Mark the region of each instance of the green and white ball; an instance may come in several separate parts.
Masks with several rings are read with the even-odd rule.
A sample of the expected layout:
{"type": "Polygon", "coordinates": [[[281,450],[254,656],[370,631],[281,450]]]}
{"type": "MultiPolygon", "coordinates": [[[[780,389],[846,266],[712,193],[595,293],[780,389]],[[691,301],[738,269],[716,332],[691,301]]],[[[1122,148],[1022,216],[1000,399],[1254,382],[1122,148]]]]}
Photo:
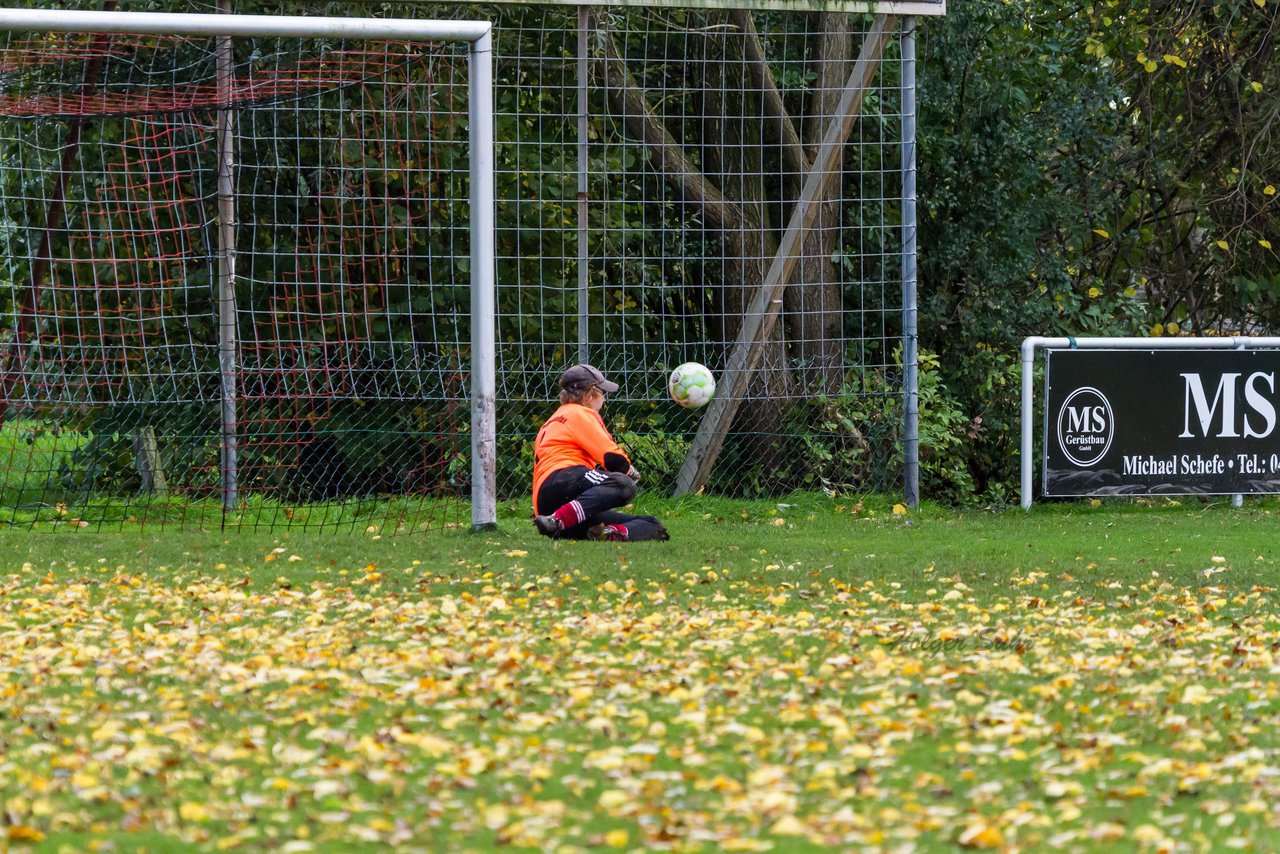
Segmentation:
{"type": "Polygon", "coordinates": [[[668,387],[671,398],[680,406],[691,409],[701,408],[711,401],[714,396],[716,386],[714,377],[708,368],[696,362],[688,362],[676,367],[671,373],[668,387]]]}

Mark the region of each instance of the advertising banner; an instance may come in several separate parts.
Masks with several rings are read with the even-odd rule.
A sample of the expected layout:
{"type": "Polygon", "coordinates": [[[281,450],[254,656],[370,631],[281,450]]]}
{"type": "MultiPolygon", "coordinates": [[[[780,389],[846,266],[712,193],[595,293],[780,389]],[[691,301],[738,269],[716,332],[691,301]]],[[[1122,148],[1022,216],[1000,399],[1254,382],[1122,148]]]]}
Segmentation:
{"type": "Polygon", "coordinates": [[[1280,350],[1048,350],[1046,365],[1044,460],[1044,496],[1085,496],[1161,494],[1280,494],[1280,350]]]}

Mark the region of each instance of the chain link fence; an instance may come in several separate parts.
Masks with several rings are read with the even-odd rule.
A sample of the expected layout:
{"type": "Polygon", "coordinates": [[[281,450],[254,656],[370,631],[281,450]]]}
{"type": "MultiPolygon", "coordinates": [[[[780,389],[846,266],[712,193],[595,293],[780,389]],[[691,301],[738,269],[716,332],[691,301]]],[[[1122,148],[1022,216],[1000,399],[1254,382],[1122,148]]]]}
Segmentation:
{"type": "Polygon", "coordinates": [[[895,31],[877,47],[867,45],[876,20],[872,15],[725,10],[533,7],[498,13],[498,137],[508,156],[499,158],[499,329],[499,488],[505,497],[528,493],[532,438],[554,399],[559,371],[578,360],[591,361],[621,385],[603,414],[646,475],[646,487],[672,490],[707,411],[687,412],[668,401],[667,372],[684,361],[704,362],[722,379],[753,301],[761,292],[860,56],[866,80],[832,175],[815,200],[816,214],[795,250],[795,264],[782,297],[780,320],[762,342],[759,363],[725,436],[723,450],[700,487],[741,496],[779,495],[798,488],[859,492],[901,489],[903,477],[903,90],[911,84],[895,31]]]}

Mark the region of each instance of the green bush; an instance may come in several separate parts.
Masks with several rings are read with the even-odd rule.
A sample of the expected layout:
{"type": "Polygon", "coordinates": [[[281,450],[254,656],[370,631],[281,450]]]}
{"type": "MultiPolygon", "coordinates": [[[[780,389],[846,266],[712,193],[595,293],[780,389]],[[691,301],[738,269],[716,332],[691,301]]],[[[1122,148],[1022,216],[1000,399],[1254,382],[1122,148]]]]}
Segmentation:
{"type": "MultiPolygon", "coordinates": [[[[870,370],[853,375],[837,394],[816,396],[791,408],[788,429],[792,435],[777,442],[774,458],[746,476],[759,487],[776,490],[820,488],[830,493],[845,494],[900,490],[905,461],[902,426],[904,401],[901,392],[901,348],[894,353],[894,371],[870,370]]],[[[966,448],[972,436],[972,421],[943,382],[939,356],[923,350],[918,359],[920,481],[922,492],[932,499],[959,502],[967,500],[974,492],[966,448]]]]}

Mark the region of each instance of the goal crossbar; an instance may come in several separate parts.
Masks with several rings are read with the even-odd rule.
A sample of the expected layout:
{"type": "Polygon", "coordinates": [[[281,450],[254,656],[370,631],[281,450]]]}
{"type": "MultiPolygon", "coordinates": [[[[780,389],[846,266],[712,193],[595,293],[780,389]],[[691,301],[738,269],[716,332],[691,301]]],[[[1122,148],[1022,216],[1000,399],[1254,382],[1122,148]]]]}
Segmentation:
{"type": "MultiPolygon", "coordinates": [[[[496,378],[495,207],[493,113],[492,25],[486,21],[459,21],[209,14],[0,9],[0,31],[168,35],[215,37],[341,38],[377,40],[463,42],[468,43],[469,103],[470,238],[471,382],[471,469],[472,527],[479,530],[496,525],[496,378]]],[[[224,491],[229,497],[235,494],[234,488],[224,491]]]]}
{"type": "Polygon", "coordinates": [[[378,19],[343,17],[305,17],[229,14],[167,13],[0,9],[0,30],[165,35],[300,38],[343,37],[357,39],[375,39],[461,41],[477,44],[491,37],[492,25],[486,21],[451,21],[404,19],[378,19]]]}

